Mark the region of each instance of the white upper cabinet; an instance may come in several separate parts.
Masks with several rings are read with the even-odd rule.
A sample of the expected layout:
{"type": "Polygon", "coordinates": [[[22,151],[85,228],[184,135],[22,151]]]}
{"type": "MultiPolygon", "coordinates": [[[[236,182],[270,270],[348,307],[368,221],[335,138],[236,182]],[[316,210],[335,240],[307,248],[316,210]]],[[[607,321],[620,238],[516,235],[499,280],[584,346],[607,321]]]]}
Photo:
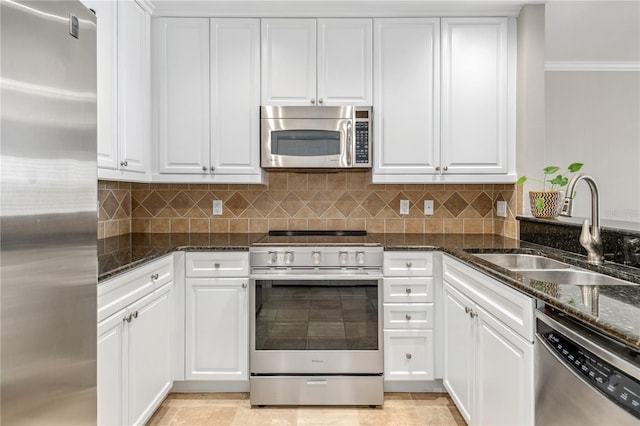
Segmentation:
{"type": "Polygon", "coordinates": [[[507,18],[442,18],[442,105],[441,109],[442,123],[442,162],[443,172],[452,174],[507,173],[507,149],[508,131],[507,127],[508,79],[507,22],[507,18]]]}
{"type": "Polygon", "coordinates": [[[155,126],[158,138],[158,175],[153,176],[153,181],[204,183],[260,183],[262,176],[259,161],[260,51],[260,21],[255,19],[213,18],[159,18],[154,29],[154,82],[157,94],[155,126]]]}
{"type": "Polygon", "coordinates": [[[374,183],[377,178],[396,176],[401,181],[411,175],[424,175],[434,173],[439,161],[439,19],[435,18],[403,19],[387,18],[374,20],[374,65],[375,69],[374,78],[375,98],[374,107],[374,164],[373,169],[374,183]]]}
{"type": "Polygon", "coordinates": [[[157,25],[157,61],[154,67],[159,83],[157,87],[157,124],[159,156],[158,172],[163,173],[207,173],[209,169],[209,18],[159,18],[157,25]]]}
{"type": "Polygon", "coordinates": [[[262,105],[372,105],[372,19],[262,19],[262,105]]]}
{"type": "Polygon", "coordinates": [[[474,18],[408,19],[375,19],[374,26],[375,103],[373,183],[428,183],[432,182],[487,183],[515,182],[515,26],[509,24],[509,18],[474,18]]]}
{"type": "Polygon", "coordinates": [[[213,174],[228,176],[227,181],[233,181],[238,177],[244,176],[247,181],[259,183],[261,178],[259,143],[260,128],[259,117],[260,95],[260,23],[258,19],[215,18],[211,20],[211,112],[211,137],[210,166],[213,174]]]}
{"type": "Polygon", "coordinates": [[[149,169],[148,153],[150,141],[149,40],[150,17],[146,10],[133,0],[108,1],[86,0],[85,4],[95,10],[98,22],[97,39],[97,77],[98,143],[97,147],[98,163],[98,177],[107,179],[146,180],[149,169]]]}
{"type": "Polygon", "coordinates": [[[319,104],[330,105],[372,105],[372,19],[319,19],[317,31],[317,96],[319,104]]]}

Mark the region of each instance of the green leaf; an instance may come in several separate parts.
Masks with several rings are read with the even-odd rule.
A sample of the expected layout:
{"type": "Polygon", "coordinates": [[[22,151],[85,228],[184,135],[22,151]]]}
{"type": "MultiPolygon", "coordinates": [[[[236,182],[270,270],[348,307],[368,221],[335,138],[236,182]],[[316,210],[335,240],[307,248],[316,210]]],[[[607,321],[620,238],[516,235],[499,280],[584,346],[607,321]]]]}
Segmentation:
{"type": "Polygon", "coordinates": [[[543,169],[543,172],[545,175],[552,174],[560,170],[560,167],[554,166],[548,166],[543,169]]]}
{"type": "Polygon", "coordinates": [[[583,164],[584,163],[579,163],[575,162],[577,163],[573,163],[568,166],[568,170],[573,173],[574,173],[578,171],[582,168],[583,164]]]}
{"type": "Polygon", "coordinates": [[[515,186],[521,185],[522,184],[527,180],[527,176],[522,176],[515,182],[515,186]]]}
{"type": "Polygon", "coordinates": [[[535,203],[537,208],[538,212],[542,212],[542,211],[544,208],[545,203],[543,198],[537,198],[535,203]]]}
{"type": "Polygon", "coordinates": [[[553,185],[556,185],[561,187],[567,185],[568,181],[568,178],[564,177],[561,175],[557,175],[556,177],[548,181],[553,185]]]}

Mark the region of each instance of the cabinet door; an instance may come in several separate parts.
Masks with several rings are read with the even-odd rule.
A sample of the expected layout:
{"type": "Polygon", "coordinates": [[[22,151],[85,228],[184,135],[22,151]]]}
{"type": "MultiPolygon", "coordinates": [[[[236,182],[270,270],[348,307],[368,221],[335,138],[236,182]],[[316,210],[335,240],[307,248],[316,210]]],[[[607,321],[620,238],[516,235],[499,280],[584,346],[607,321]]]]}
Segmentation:
{"type": "Polygon", "coordinates": [[[126,364],[127,360],[124,354],[124,335],[126,310],[122,309],[98,324],[97,331],[97,425],[121,425],[127,423],[124,414],[124,407],[125,399],[123,394],[124,384],[126,377],[126,364]]]}
{"type": "Polygon", "coordinates": [[[260,21],[256,19],[243,19],[221,18],[211,20],[211,156],[210,164],[215,175],[253,175],[260,174],[259,141],[260,75],[260,21]]]}
{"type": "Polygon", "coordinates": [[[397,175],[396,181],[403,182],[419,181],[421,175],[434,173],[439,161],[439,45],[440,41],[439,19],[431,18],[422,19],[374,19],[374,133],[375,147],[373,174],[373,182],[393,182],[393,176],[397,175]]]}
{"type": "Polygon", "coordinates": [[[173,340],[172,331],[173,295],[173,281],[158,290],[135,303],[130,306],[129,313],[133,313],[133,318],[127,325],[128,367],[128,378],[127,395],[129,424],[144,424],[150,417],[169,391],[172,385],[172,364],[173,340]]]}
{"type": "Polygon", "coordinates": [[[157,125],[159,150],[158,172],[163,173],[191,173],[200,174],[209,173],[209,18],[158,18],[156,35],[158,42],[156,67],[158,75],[157,80],[157,125]]]}
{"type": "Polygon", "coordinates": [[[84,0],[85,5],[94,10],[99,23],[97,30],[97,126],[98,130],[97,139],[97,167],[105,169],[118,169],[117,132],[117,22],[117,13],[118,3],[96,0],[84,0]]]}
{"type": "Polygon", "coordinates": [[[372,105],[372,19],[318,19],[317,66],[317,89],[318,103],[324,105],[372,105]]]}
{"type": "Polygon", "coordinates": [[[262,105],[299,105],[308,106],[316,103],[316,19],[262,19],[261,26],[262,56],[262,105]]]}
{"type": "Polygon", "coordinates": [[[384,358],[384,380],[431,380],[435,379],[434,368],[433,335],[433,330],[384,330],[384,345],[385,349],[384,358]]]}
{"type": "Polygon", "coordinates": [[[475,364],[476,370],[476,402],[474,412],[474,423],[482,425],[496,425],[500,424],[519,425],[533,424],[534,412],[533,399],[534,390],[533,375],[533,344],[527,342],[486,311],[477,307],[477,316],[475,364]]]}
{"type": "Polygon", "coordinates": [[[444,362],[443,383],[467,423],[470,423],[472,406],[474,375],[473,361],[474,353],[473,326],[474,322],[465,309],[474,307],[473,302],[445,282],[444,287],[444,362]]]}
{"type": "Polygon", "coordinates": [[[498,174],[507,172],[507,63],[507,18],[442,18],[442,166],[447,168],[445,174],[498,174]]]}
{"type": "Polygon", "coordinates": [[[137,172],[147,172],[147,152],[149,140],[149,82],[148,17],[145,11],[133,0],[118,1],[118,132],[118,142],[119,164],[122,170],[137,172]]]}
{"type": "Polygon", "coordinates": [[[186,379],[223,380],[248,380],[248,296],[246,279],[186,279],[186,379]]]}

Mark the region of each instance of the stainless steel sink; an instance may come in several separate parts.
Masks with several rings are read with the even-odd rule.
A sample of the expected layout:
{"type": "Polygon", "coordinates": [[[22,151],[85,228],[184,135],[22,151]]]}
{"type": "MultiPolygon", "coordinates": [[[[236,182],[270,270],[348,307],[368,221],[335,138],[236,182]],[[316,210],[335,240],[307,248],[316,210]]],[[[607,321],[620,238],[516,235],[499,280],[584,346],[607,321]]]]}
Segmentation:
{"type": "Polygon", "coordinates": [[[568,264],[541,256],[528,254],[512,253],[481,253],[474,255],[504,268],[514,271],[535,269],[533,270],[559,269],[570,268],[568,264]]]}
{"type": "Polygon", "coordinates": [[[586,270],[570,269],[562,270],[526,270],[518,271],[518,273],[527,278],[541,281],[549,283],[579,285],[596,286],[619,285],[633,286],[637,284],[622,280],[606,275],[586,270]]]}

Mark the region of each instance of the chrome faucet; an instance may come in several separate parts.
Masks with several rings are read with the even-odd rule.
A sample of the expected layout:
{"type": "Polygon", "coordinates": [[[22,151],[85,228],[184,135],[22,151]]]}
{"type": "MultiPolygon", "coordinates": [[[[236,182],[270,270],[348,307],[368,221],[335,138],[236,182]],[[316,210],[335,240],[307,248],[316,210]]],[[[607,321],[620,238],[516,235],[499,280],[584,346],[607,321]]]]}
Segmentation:
{"type": "Polygon", "coordinates": [[[600,231],[599,208],[599,196],[598,187],[593,177],[583,174],[579,174],[571,179],[566,189],[564,201],[560,215],[570,217],[573,215],[573,207],[574,189],[577,183],[581,180],[585,180],[589,187],[591,192],[591,205],[592,209],[591,218],[591,230],[589,230],[589,220],[585,219],[583,223],[582,230],[579,240],[580,244],[586,249],[588,263],[598,265],[603,263],[603,246],[600,231]]]}

